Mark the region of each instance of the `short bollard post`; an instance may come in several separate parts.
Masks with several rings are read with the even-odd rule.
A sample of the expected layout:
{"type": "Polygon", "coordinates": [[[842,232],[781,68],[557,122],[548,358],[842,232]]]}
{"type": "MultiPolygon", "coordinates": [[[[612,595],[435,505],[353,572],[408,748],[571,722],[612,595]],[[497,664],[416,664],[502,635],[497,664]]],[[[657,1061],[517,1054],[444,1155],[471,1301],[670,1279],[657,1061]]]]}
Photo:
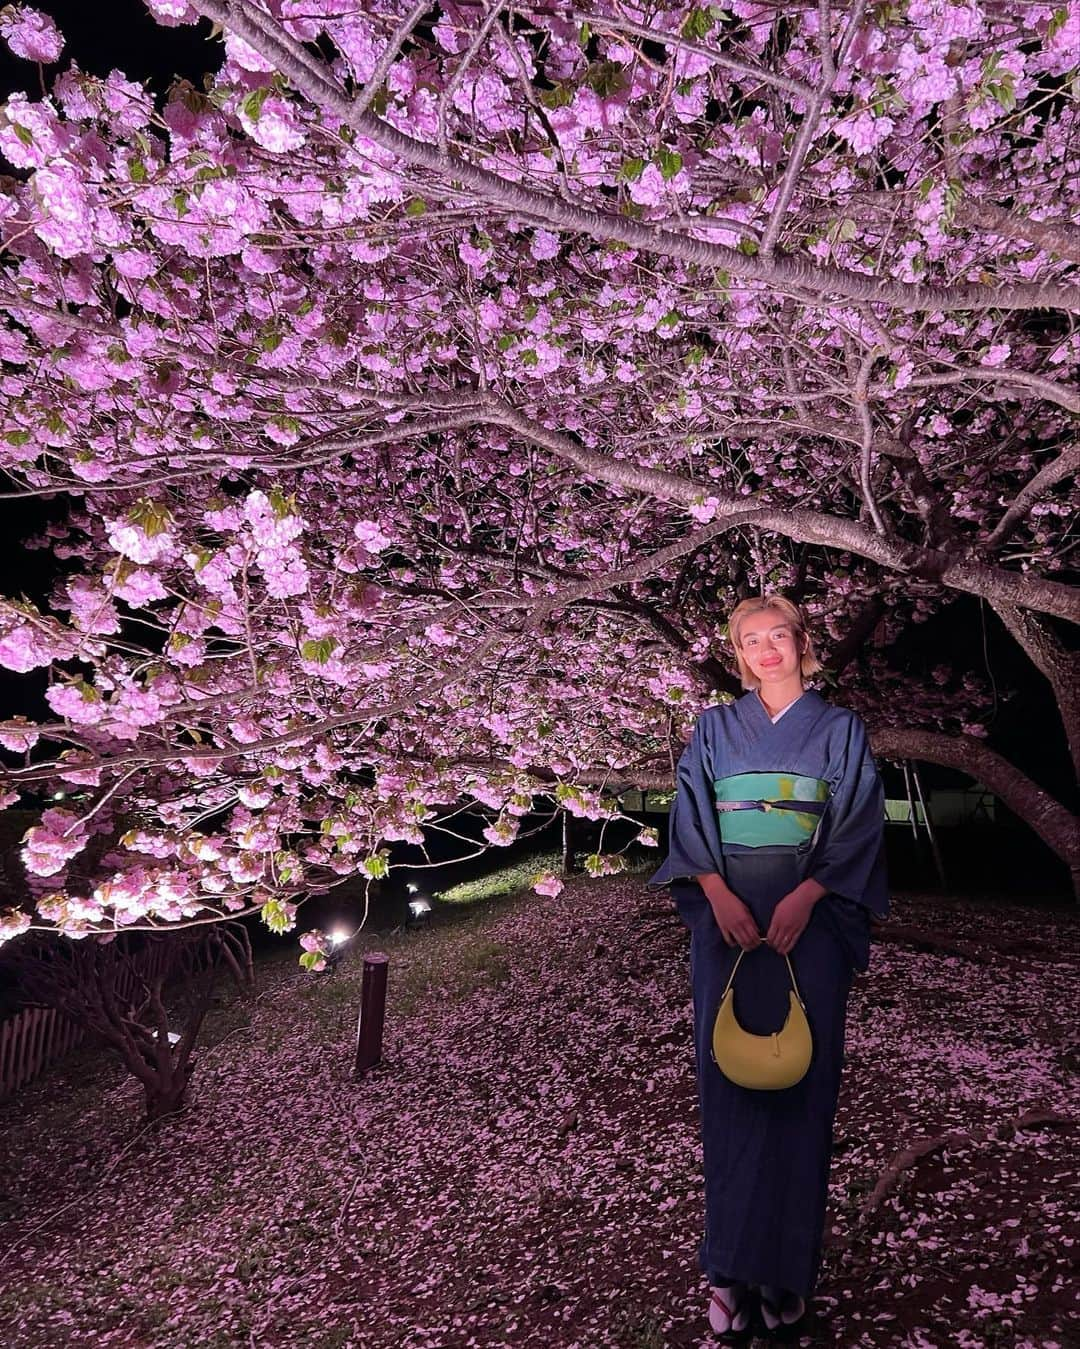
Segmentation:
{"type": "Polygon", "coordinates": [[[355,1071],[359,1077],[381,1060],[382,1036],[384,1026],[386,993],[389,958],[385,953],[373,952],[364,955],[360,1013],[358,1026],[355,1071]]]}

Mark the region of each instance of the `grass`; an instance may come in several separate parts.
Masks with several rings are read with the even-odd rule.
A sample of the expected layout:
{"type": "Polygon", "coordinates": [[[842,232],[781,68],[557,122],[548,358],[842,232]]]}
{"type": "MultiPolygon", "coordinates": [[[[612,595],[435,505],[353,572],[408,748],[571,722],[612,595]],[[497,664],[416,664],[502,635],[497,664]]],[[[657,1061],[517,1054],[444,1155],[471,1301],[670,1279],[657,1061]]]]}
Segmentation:
{"type": "MultiPolygon", "coordinates": [[[[481,989],[505,985],[521,955],[483,933],[494,910],[519,902],[538,900],[531,892],[532,879],[539,871],[560,869],[561,855],[551,852],[520,859],[480,877],[433,893],[440,906],[432,915],[433,927],[450,926],[449,943],[432,943],[425,928],[400,927],[384,933],[362,931],[354,938],[338,970],[321,976],[295,975],[306,1012],[324,1031],[335,1033],[354,1020],[359,1003],[363,953],[380,950],[390,957],[394,1005],[403,1014],[412,1014],[432,999],[458,1001],[481,989]]],[[[641,849],[628,856],[627,874],[651,872],[656,862],[649,850],[641,849]]],[[[275,1049],[286,1032],[274,1030],[264,1039],[264,1048],[275,1049]]],[[[292,978],[283,965],[283,978],[292,978]]]]}
{"type": "Polygon", "coordinates": [[[433,893],[436,899],[445,904],[466,905],[511,895],[531,885],[533,877],[540,872],[548,870],[558,871],[561,866],[561,856],[555,853],[531,856],[470,881],[466,881],[433,893]]]}
{"type": "MultiPolygon", "coordinates": [[[[435,898],[444,904],[469,905],[481,901],[506,897],[531,887],[534,876],[543,871],[561,872],[562,854],[553,852],[532,855],[474,879],[434,892],[435,898]]],[[[624,855],[627,875],[654,870],[658,860],[654,851],[639,847],[628,850],[624,855]]]]}

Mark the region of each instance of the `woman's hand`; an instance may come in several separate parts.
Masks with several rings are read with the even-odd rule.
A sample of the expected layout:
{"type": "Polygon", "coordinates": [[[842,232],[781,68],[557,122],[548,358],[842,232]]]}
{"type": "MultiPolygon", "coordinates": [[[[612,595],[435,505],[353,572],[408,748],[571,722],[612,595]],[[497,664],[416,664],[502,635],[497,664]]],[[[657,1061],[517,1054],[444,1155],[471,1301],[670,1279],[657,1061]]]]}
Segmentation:
{"type": "Polygon", "coordinates": [[[808,924],[815,903],[825,893],[825,889],[816,881],[809,878],[780,900],[775,907],[765,939],[768,944],[781,955],[789,954],[808,924]]]}
{"type": "Polygon", "coordinates": [[[762,939],[755,920],[749,908],[730,889],[719,875],[697,877],[712,908],[715,919],[728,946],[740,945],[743,950],[751,950],[758,946],[762,939]]]}

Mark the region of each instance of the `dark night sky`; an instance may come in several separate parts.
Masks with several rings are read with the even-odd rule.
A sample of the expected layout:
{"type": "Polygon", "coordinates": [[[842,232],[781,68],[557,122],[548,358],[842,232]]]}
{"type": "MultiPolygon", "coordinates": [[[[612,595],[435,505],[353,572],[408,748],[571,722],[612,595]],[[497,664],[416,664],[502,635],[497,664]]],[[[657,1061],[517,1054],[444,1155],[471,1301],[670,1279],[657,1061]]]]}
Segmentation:
{"type": "MultiPolygon", "coordinates": [[[[177,73],[199,85],[204,72],[220,63],[220,47],[207,41],[210,25],[205,19],[197,26],[163,27],[153,20],[141,0],[35,0],[34,7],[53,17],[67,40],[58,68],[63,69],[73,58],[84,71],[105,77],[113,68],[122,70],[129,78],[148,79],[159,96],[177,73]]],[[[37,72],[31,63],[6,57],[1,57],[0,96],[6,98],[13,89],[34,89],[37,72]]]]}
{"type": "MultiPolygon", "coordinates": [[[[1049,689],[988,609],[983,616],[977,599],[961,595],[931,621],[914,629],[905,643],[904,658],[914,673],[944,662],[994,680],[1000,689],[1017,688],[1017,698],[1000,704],[992,728],[991,743],[1058,797],[1075,795],[1066,745],[1049,689]]],[[[54,17],[67,39],[61,69],[73,58],[81,68],[101,76],[118,67],[130,78],[147,79],[159,98],[178,74],[199,85],[205,72],[220,63],[220,46],[208,41],[209,23],[167,29],[153,22],[140,0],[36,0],[37,7],[54,17]]],[[[33,533],[61,506],[57,503],[0,501],[0,561],[6,592],[44,599],[50,576],[46,554],[22,550],[20,540],[33,533]]],[[[43,671],[39,679],[7,679],[0,683],[0,711],[36,714],[40,707],[43,671]]],[[[0,56],[0,99],[17,89],[37,91],[37,72],[33,64],[0,56]]],[[[931,768],[925,770],[930,780],[959,782],[959,776],[931,768]]]]}

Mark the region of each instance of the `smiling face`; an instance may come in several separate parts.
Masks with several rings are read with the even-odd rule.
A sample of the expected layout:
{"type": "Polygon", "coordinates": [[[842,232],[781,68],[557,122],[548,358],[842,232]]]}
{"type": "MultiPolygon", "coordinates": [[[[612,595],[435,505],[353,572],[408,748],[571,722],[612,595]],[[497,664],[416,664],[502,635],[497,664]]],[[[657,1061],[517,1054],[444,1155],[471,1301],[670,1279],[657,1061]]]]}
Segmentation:
{"type": "Polygon", "coordinates": [[[801,686],[800,666],[802,651],[802,643],[792,622],[782,613],[775,609],[767,609],[746,615],[739,626],[738,645],[743,659],[753,676],[759,680],[763,688],[773,687],[787,683],[796,682],[801,686]]]}

